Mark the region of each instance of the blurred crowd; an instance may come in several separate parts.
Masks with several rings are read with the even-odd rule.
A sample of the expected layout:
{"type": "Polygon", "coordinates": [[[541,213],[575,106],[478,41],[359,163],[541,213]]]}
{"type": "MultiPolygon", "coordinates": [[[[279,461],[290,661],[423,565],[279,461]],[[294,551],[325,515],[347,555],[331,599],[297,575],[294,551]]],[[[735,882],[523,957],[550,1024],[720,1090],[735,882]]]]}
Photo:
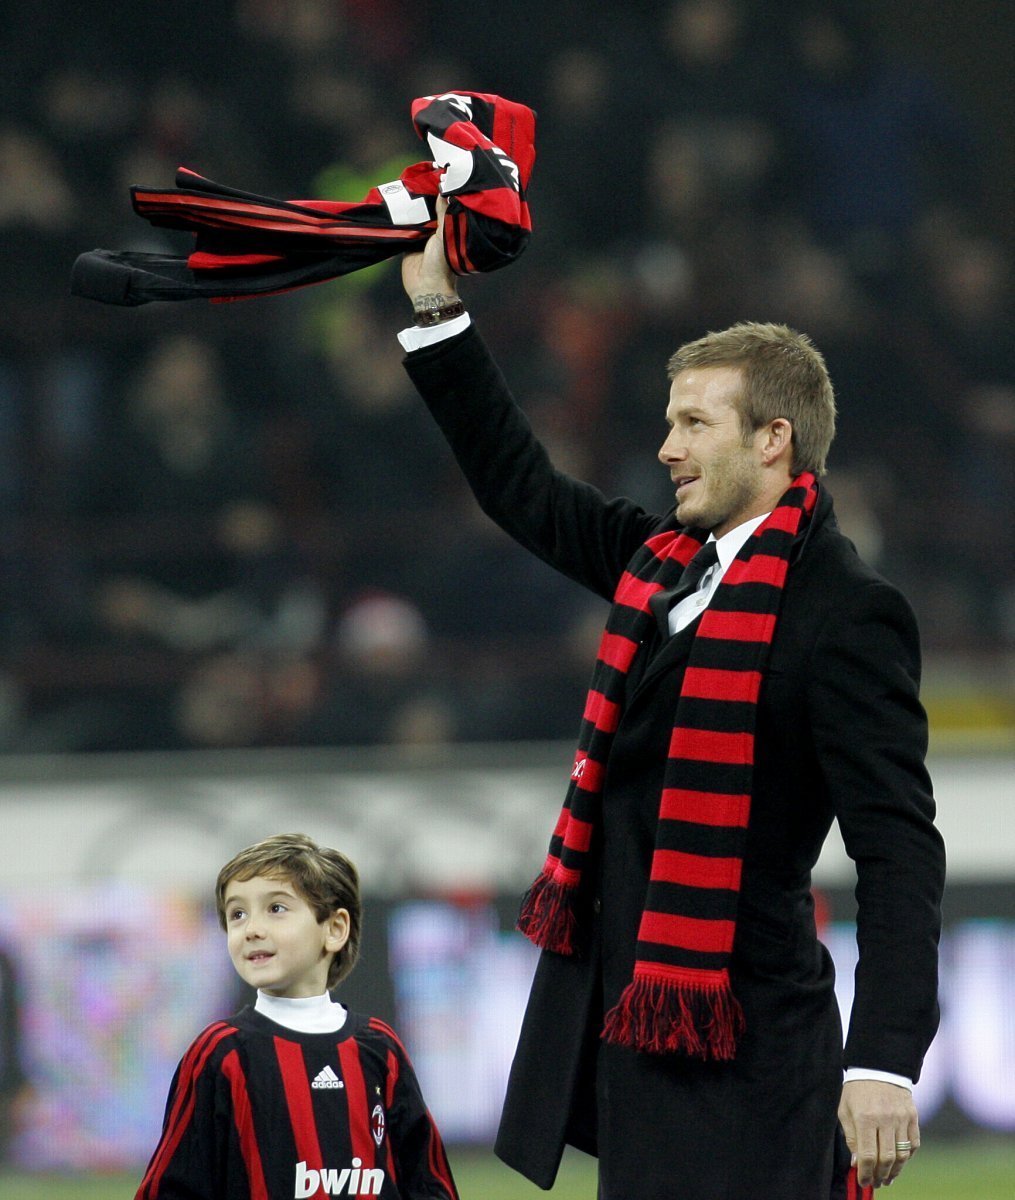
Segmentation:
{"type": "Polygon", "coordinates": [[[887,49],[857,2],[699,0],[421,5],[410,0],[177,0],[173,5],[11,0],[0,61],[0,231],[0,749],[13,752],[432,743],[573,736],[604,607],[530,558],[479,516],[403,372],[394,332],[409,322],[396,262],[281,297],[215,305],[193,302],[115,310],[67,295],[73,258],[94,247],[186,253],[186,236],[151,228],[130,212],[129,185],[170,186],[181,163],[229,186],[275,196],[355,200],[427,155],[409,123],[413,97],[451,89],[497,92],[537,109],[537,161],[530,191],[535,236],[518,265],[462,285],[467,303],[558,465],[662,512],[672,496],[653,454],[663,435],[667,358],[681,341],[741,319],[784,321],[809,332],[826,355],[839,398],[840,424],[828,481],[848,534],[917,607],[928,654],[990,655],[1015,649],[1014,492],[1015,397],[1010,246],[989,195],[983,128],[927,66],[887,49]]]}

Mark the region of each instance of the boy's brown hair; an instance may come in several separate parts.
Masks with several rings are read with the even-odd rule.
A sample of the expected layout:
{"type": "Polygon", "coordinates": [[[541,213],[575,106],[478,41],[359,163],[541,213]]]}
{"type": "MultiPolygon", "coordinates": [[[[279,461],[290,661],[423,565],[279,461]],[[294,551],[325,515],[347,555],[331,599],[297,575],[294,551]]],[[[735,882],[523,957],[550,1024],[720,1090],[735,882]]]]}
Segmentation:
{"type": "Polygon", "coordinates": [[[359,956],[362,913],[358,873],[354,864],[337,850],[319,846],[304,834],[283,834],[271,837],[240,851],[219,872],[215,889],[216,908],[221,927],[226,929],[225,898],[228,885],[233,881],[246,881],[258,876],[283,880],[289,883],[310,906],[319,922],[327,919],[339,908],[349,912],[349,936],[343,948],[335,954],[329,968],[327,987],[332,989],[351,972],[359,956]]]}

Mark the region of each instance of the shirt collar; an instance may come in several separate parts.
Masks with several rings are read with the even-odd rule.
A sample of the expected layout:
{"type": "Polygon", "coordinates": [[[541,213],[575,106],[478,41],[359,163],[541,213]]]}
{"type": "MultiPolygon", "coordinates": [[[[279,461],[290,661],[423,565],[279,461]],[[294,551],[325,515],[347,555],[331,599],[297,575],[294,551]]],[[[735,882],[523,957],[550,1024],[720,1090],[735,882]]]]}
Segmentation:
{"type": "Polygon", "coordinates": [[[747,540],[771,513],[765,513],[760,516],[747,520],[717,539],[711,533],[707,540],[716,542],[716,550],[721,571],[725,572],[747,540]]]}
{"type": "Polygon", "coordinates": [[[343,1006],[333,1001],[327,992],[318,996],[303,998],[277,997],[258,989],[254,1007],[256,1011],[283,1026],[301,1032],[333,1032],[342,1027],[346,1018],[346,1010],[343,1006]]]}

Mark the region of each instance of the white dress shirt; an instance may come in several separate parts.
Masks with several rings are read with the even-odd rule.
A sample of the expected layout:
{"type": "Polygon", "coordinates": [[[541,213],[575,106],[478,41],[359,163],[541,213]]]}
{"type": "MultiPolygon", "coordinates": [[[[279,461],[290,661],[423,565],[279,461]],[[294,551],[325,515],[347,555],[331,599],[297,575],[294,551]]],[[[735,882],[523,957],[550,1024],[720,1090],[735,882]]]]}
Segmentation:
{"type": "Polygon", "coordinates": [[[747,539],[767,517],[767,513],[744,522],[717,539],[711,533],[704,543],[715,542],[718,561],[701,576],[696,591],[680,600],[669,612],[669,630],[673,635],[693,622],[707,606],[728,568],[747,539]]]}
{"type": "Polygon", "coordinates": [[[471,323],[471,318],[467,312],[433,326],[421,327],[412,326],[398,333],[398,340],[406,352],[411,352],[447,339],[465,330],[471,323]]]}

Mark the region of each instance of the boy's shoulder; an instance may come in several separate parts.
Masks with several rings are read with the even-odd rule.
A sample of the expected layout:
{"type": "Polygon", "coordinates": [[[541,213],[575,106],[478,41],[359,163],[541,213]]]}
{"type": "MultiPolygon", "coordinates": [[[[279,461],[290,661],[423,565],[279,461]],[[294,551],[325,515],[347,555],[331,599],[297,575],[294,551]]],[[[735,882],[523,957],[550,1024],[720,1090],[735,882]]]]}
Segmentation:
{"type": "Polygon", "coordinates": [[[221,1049],[227,1049],[236,1042],[245,1025],[243,1018],[245,1009],[229,1017],[214,1020],[192,1039],[187,1054],[197,1051],[206,1057],[221,1049]]]}
{"type": "Polygon", "coordinates": [[[195,1066],[221,1061],[228,1053],[252,1038],[263,1037],[270,1023],[264,1021],[250,1005],[227,1017],[213,1021],[193,1038],[184,1056],[184,1063],[192,1059],[195,1066]]]}
{"type": "Polygon", "coordinates": [[[235,1049],[241,1037],[241,1033],[236,1017],[213,1021],[202,1030],[191,1042],[181,1059],[179,1069],[183,1077],[188,1079],[205,1074],[208,1068],[217,1069],[230,1052],[235,1049]]]}
{"type": "Polygon", "coordinates": [[[358,1025],[358,1036],[365,1040],[377,1042],[395,1050],[403,1057],[408,1059],[408,1054],[402,1041],[392,1026],[380,1018],[350,1012],[350,1018],[354,1018],[358,1025]]]}

